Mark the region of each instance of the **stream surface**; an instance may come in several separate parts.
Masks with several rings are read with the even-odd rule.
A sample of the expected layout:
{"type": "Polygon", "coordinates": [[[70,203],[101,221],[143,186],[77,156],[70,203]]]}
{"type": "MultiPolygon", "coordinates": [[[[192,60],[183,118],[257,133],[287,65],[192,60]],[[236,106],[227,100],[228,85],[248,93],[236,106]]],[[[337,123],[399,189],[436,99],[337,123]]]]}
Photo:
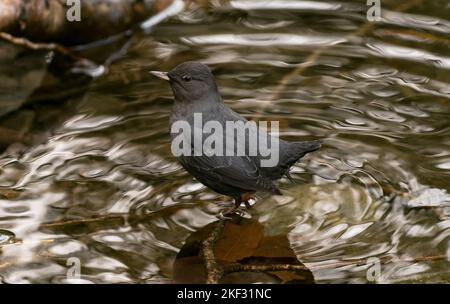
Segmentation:
{"type": "MultiPolygon", "coordinates": [[[[9,147],[0,157],[0,281],[6,283],[68,283],[67,271],[80,260],[81,274],[77,282],[110,283],[171,283],[175,257],[190,234],[215,220],[221,207],[216,203],[231,200],[205,188],[184,171],[171,154],[168,121],[173,101],[169,85],[147,73],[151,70],[168,70],[186,60],[198,60],[210,65],[227,105],[249,119],[280,121],[280,137],[289,140],[324,139],[322,149],[307,156],[292,169],[293,183],[286,179],[279,181],[284,196],[261,196],[246,216],[258,219],[264,226],[268,235],[287,234],[292,248],[299,260],[311,269],[317,283],[412,282],[450,282],[450,43],[449,1],[382,1],[383,15],[378,22],[367,21],[365,1],[212,1],[208,8],[190,5],[181,13],[157,25],[147,34],[136,34],[125,51],[108,66],[108,71],[90,83],[82,96],[66,97],[50,129],[48,119],[34,125],[33,131],[46,138],[26,149],[9,147]]],[[[48,112],[29,106],[24,113],[40,117],[48,112]]],[[[15,94],[30,94],[18,89],[15,94]]],[[[9,112],[16,106],[8,104],[9,112]]]]}

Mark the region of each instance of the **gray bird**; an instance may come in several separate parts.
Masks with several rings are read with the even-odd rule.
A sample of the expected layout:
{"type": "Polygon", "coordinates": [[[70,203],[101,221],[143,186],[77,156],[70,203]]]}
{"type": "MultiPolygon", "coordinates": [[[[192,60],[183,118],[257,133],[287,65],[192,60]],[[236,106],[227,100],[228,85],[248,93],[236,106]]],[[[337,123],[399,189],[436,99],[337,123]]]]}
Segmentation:
{"type": "MultiPolygon", "coordinates": [[[[235,133],[226,132],[226,122],[240,122],[247,123],[248,121],[237,113],[228,108],[224,103],[219,92],[213,75],[207,66],[198,62],[183,62],[169,72],[151,71],[152,74],[169,82],[173,92],[175,100],[170,120],[171,130],[176,122],[185,121],[194,129],[195,114],[201,114],[203,124],[210,122],[217,122],[222,126],[225,133],[223,137],[217,139],[217,143],[222,142],[224,147],[222,155],[195,155],[194,132],[190,133],[190,155],[181,155],[177,157],[182,166],[194,177],[200,182],[218,193],[233,197],[235,202],[233,207],[225,214],[232,214],[243,202],[249,208],[249,201],[257,191],[281,195],[280,190],[273,182],[288,174],[290,167],[306,154],[319,149],[321,145],[319,140],[291,142],[278,139],[278,163],[273,166],[261,166],[261,160],[267,159],[267,155],[263,156],[259,152],[255,155],[251,153],[248,146],[251,136],[258,136],[268,142],[273,138],[261,129],[246,131],[244,140],[236,138],[235,133]],[[246,145],[244,155],[235,153],[232,155],[226,154],[226,149],[230,149],[226,142],[230,137],[234,142],[233,152],[241,145],[246,145]]],[[[202,135],[201,141],[202,145],[212,133],[202,135]]],[[[172,142],[180,134],[171,132],[172,142]]]]}

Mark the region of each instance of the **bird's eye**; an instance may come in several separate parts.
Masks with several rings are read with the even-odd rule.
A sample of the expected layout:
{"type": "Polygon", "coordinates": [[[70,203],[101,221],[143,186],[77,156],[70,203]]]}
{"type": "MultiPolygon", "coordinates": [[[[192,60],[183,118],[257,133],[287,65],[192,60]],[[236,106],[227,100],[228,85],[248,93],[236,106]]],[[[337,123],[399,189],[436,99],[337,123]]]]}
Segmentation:
{"type": "Polygon", "coordinates": [[[191,81],[191,77],[187,75],[184,75],[183,77],[182,75],[182,79],[187,82],[191,81]]]}

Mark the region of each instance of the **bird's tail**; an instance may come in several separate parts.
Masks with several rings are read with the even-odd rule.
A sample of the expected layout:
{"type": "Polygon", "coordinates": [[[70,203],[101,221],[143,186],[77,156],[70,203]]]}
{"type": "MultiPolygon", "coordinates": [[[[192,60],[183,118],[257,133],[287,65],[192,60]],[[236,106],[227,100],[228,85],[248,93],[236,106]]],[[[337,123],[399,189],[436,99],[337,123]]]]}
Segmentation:
{"type": "Polygon", "coordinates": [[[290,142],[290,147],[289,147],[286,159],[288,167],[292,166],[292,165],[305,155],[308,153],[318,150],[321,146],[321,141],[319,140],[315,140],[313,141],[306,141],[290,142]]]}
{"type": "Polygon", "coordinates": [[[321,140],[315,140],[313,141],[286,142],[288,146],[286,146],[281,153],[280,164],[278,167],[277,178],[279,178],[288,173],[290,167],[306,154],[320,149],[321,145],[321,140]]]}
{"type": "Polygon", "coordinates": [[[318,140],[314,140],[312,141],[306,141],[292,142],[292,147],[295,152],[299,157],[298,159],[302,157],[306,154],[317,150],[320,149],[322,141],[318,140]]]}

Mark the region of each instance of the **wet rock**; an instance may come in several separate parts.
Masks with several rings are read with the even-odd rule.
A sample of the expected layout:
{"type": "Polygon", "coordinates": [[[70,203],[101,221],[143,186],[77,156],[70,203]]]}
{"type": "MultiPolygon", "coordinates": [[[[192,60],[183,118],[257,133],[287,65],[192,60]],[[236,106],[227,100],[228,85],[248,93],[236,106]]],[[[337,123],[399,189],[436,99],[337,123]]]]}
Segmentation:
{"type": "MultiPolygon", "coordinates": [[[[218,264],[224,269],[224,274],[219,283],[314,283],[314,278],[312,274],[304,265],[299,262],[291,248],[286,235],[264,236],[264,226],[254,219],[247,219],[236,216],[232,221],[226,221],[223,230],[214,247],[214,254],[218,264]],[[275,271],[271,270],[255,271],[258,266],[269,266],[296,265],[304,268],[300,270],[289,270],[275,271]],[[236,265],[250,267],[237,271],[227,271],[227,267],[236,265]]],[[[190,236],[178,254],[174,264],[174,282],[179,283],[205,283],[207,278],[204,257],[202,256],[204,241],[211,233],[215,226],[215,222],[204,227],[190,236]]]]}
{"type": "MultiPolygon", "coordinates": [[[[77,18],[71,21],[67,17],[70,8],[76,9],[75,5],[70,6],[66,5],[66,1],[58,0],[5,0],[0,3],[0,31],[7,32],[19,37],[25,37],[33,41],[49,41],[72,45],[77,44],[82,44],[107,37],[125,31],[134,25],[163,10],[171,4],[172,0],[130,0],[123,1],[111,0],[79,1],[80,7],[79,19],[74,13],[69,15],[77,18]]],[[[71,13],[76,12],[72,9],[71,13]]]]}

